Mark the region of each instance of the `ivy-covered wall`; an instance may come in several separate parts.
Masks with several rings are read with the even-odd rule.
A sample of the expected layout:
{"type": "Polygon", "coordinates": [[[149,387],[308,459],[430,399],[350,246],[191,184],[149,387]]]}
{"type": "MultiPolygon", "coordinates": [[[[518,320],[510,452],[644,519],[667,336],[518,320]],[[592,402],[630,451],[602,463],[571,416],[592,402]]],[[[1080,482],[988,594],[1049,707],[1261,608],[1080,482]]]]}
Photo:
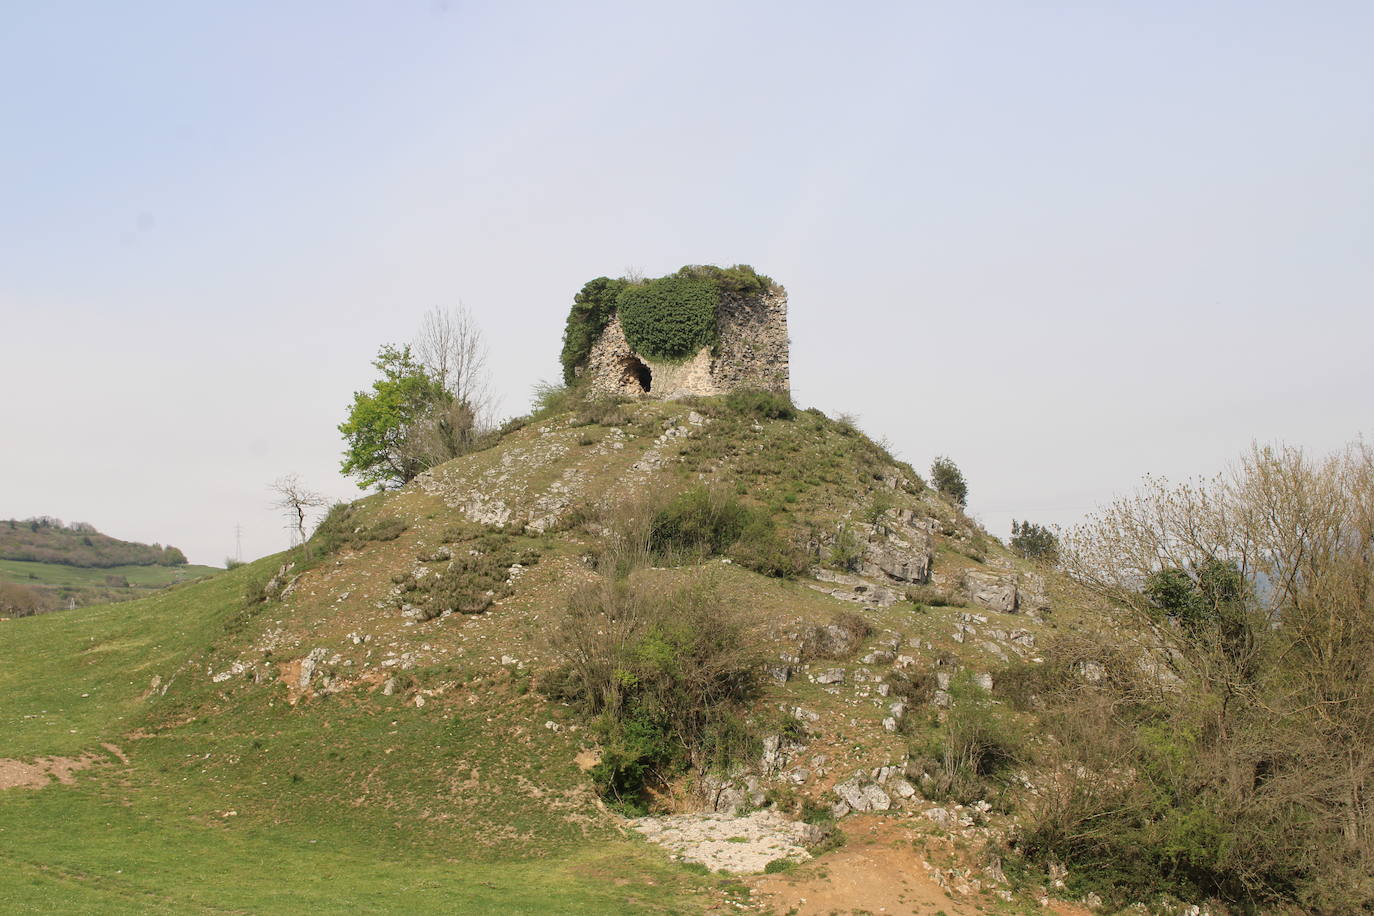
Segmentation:
{"type": "Polygon", "coordinates": [[[712,265],[690,265],[664,277],[639,281],[601,277],[588,282],[576,296],[565,326],[562,360],[565,381],[571,384],[586,363],[595,342],[613,318],[618,316],[630,347],[645,357],[673,362],[691,358],[704,347],[717,348],[720,307],[725,299],[765,295],[776,284],[746,264],[723,268],[712,265]]]}
{"type": "Polygon", "coordinates": [[[717,342],[717,316],[721,298],[720,286],[710,278],[673,275],[624,288],[615,304],[627,339],[633,350],[647,357],[671,361],[684,359],[694,355],[703,347],[714,347],[717,342]]]}

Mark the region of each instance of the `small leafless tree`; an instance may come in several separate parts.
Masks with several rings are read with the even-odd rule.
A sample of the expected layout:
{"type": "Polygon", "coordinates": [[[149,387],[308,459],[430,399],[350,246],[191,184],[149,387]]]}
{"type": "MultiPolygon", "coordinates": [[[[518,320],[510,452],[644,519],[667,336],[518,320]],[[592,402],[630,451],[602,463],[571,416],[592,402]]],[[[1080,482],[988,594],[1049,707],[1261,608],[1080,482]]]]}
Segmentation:
{"type": "Polygon", "coordinates": [[[297,474],[292,473],[279,478],[270,485],[277,498],[272,504],[272,508],[280,510],[287,518],[291,524],[293,533],[293,543],[304,543],[307,537],[306,526],[307,520],[312,511],[329,505],[329,501],[324,495],[308,488],[301,482],[297,474]]]}
{"type": "Polygon", "coordinates": [[[483,332],[470,311],[460,305],[455,309],[433,308],[424,315],[419,333],[412,347],[415,356],[428,373],[458,404],[465,405],[472,415],[474,428],[484,428],[488,422],[493,400],[488,365],[488,350],[483,332]]]}

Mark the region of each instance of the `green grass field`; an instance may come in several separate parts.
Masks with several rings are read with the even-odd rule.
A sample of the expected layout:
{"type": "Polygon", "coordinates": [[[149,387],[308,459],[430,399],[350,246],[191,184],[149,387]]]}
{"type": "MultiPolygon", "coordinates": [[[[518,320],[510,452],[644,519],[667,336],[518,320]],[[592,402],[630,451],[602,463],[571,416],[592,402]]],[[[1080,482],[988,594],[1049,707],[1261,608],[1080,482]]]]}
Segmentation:
{"type": "Polygon", "coordinates": [[[0,559],[0,579],[28,585],[47,585],[63,587],[106,587],[106,576],[121,576],[127,579],[131,588],[157,589],[221,572],[217,567],[194,565],[172,567],[158,566],[122,566],[107,568],[90,568],[17,560],[0,559]]]}
{"type": "Polygon", "coordinates": [[[0,790],[0,913],[696,913],[706,908],[704,893],[720,893],[720,879],[691,874],[639,840],[625,838],[606,820],[566,814],[586,810],[585,780],[571,763],[573,747],[528,742],[535,701],[507,684],[484,685],[490,701],[437,712],[364,690],[291,706],[278,686],[230,695],[202,676],[257,623],[246,615],[240,598],[246,581],[280,562],[270,557],[248,567],[143,599],[0,623],[0,758],[95,755],[102,761],[76,774],[76,784],[0,790]],[[129,763],[101,746],[116,745],[129,763]]]}

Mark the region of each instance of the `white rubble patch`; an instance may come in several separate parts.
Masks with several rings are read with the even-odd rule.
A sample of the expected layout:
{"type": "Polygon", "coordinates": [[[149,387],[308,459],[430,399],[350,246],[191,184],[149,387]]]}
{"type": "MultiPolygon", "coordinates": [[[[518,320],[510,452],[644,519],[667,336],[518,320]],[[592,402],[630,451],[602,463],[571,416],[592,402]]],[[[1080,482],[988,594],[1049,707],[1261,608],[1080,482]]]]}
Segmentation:
{"type": "Polygon", "coordinates": [[[724,871],[734,874],[761,873],[769,862],[779,859],[803,861],[811,857],[802,844],[820,840],[819,828],[800,822],[790,821],[775,811],[765,810],[738,817],[719,814],[690,814],[640,818],[630,821],[630,825],[649,840],[668,849],[685,861],[699,863],[714,871],[724,871]]]}
{"type": "Polygon", "coordinates": [[[241,661],[235,661],[228,670],[213,675],[212,682],[217,683],[221,683],[241,674],[249,668],[247,664],[241,661]]]}

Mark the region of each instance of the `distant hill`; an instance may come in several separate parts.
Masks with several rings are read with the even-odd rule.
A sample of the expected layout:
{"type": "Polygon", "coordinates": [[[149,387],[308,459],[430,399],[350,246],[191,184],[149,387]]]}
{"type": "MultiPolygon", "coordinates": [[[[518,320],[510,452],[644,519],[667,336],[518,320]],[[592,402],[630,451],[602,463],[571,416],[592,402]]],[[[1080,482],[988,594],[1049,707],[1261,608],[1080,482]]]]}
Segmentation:
{"type": "Polygon", "coordinates": [[[179,566],[187,564],[187,559],[180,549],[170,546],[152,545],[120,540],[104,534],[88,523],[64,524],[61,520],[48,517],[21,520],[11,519],[0,521],[0,559],[29,561],[89,568],[105,568],[121,566],[179,566]]]}
{"type": "Polygon", "coordinates": [[[189,565],[183,552],[176,547],[125,541],[101,533],[88,523],[66,524],[52,517],[0,520],[0,616],[20,617],[58,609],[143,597],[155,590],[217,572],[217,568],[189,565]]]}

